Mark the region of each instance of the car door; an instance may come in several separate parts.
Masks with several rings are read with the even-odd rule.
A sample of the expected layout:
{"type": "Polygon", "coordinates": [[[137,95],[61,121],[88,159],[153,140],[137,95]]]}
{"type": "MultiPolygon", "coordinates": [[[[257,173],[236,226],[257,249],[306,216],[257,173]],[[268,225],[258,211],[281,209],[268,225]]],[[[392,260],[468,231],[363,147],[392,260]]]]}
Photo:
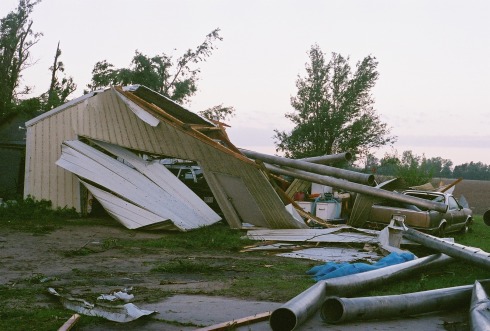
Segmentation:
{"type": "Polygon", "coordinates": [[[462,226],[466,220],[466,216],[463,211],[463,208],[458,204],[456,200],[453,196],[449,196],[448,199],[448,213],[451,214],[451,221],[447,220],[450,224],[452,228],[456,228],[462,226]]]}

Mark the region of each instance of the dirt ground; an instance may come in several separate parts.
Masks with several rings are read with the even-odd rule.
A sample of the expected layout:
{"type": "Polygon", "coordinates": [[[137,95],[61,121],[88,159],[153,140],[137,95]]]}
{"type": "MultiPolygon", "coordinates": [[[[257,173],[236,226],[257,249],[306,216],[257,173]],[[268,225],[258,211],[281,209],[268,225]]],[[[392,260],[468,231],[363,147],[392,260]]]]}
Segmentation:
{"type": "Polygon", "coordinates": [[[121,250],[106,246],[108,242],[115,241],[119,239],[156,239],[162,236],[156,233],[130,231],[118,226],[105,226],[68,226],[57,229],[52,232],[40,235],[4,229],[0,229],[0,263],[2,272],[0,278],[0,285],[12,285],[17,283],[21,286],[27,282],[46,282],[47,286],[58,287],[69,286],[71,295],[88,291],[96,293],[105,293],[114,286],[119,285],[131,286],[136,284],[147,289],[150,296],[152,288],[158,288],[177,292],[181,289],[192,289],[207,292],[227,285],[223,282],[210,283],[196,279],[162,279],[160,274],[149,271],[157,263],[181,258],[178,251],[153,250],[143,250],[139,248],[121,250]],[[76,253],[82,250],[91,252],[85,255],[76,253]]]}

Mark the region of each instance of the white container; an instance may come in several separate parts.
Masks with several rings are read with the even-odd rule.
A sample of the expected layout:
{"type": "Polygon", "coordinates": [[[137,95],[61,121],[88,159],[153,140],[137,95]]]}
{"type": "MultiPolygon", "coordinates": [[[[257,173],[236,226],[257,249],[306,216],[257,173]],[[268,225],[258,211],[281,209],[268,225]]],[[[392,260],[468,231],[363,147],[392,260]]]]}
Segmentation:
{"type": "Polygon", "coordinates": [[[302,201],[296,201],[297,204],[305,211],[309,213],[311,213],[312,202],[302,201]]]}
{"type": "Polygon", "coordinates": [[[341,206],[338,202],[318,202],[316,205],[316,216],[324,220],[330,220],[340,218],[341,206]]]}

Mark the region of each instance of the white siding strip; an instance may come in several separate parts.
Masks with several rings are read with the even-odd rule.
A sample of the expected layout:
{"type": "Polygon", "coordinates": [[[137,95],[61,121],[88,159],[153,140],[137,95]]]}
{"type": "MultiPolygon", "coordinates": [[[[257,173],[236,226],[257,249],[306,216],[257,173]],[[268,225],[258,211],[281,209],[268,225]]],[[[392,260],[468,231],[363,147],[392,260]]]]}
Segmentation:
{"type": "Polygon", "coordinates": [[[123,101],[134,114],[143,121],[153,127],[156,127],[160,122],[161,121],[143,109],[135,103],[114,89],[114,92],[115,90],[117,96],[123,101]]]}
{"type": "Polygon", "coordinates": [[[176,228],[169,219],[166,220],[159,216],[120,198],[110,193],[100,189],[81,180],[82,184],[90,191],[101,204],[108,213],[126,227],[130,229],[134,229],[144,227],[150,225],[155,225],[159,223],[170,223],[169,228],[176,228]]]}
{"type": "Polygon", "coordinates": [[[119,146],[99,141],[93,140],[92,141],[112,154],[123,159],[129,163],[154,183],[171,194],[179,198],[190,206],[211,222],[215,222],[221,220],[220,216],[216,213],[190,189],[170,171],[163,165],[157,162],[147,162],[135,154],[119,146]]]}
{"type": "Polygon", "coordinates": [[[248,238],[254,240],[269,240],[276,241],[299,242],[320,242],[343,243],[377,243],[378,241],[377,237],[353,232],[340,232],[344,228],[339,228],[317,229],[283,229],[271,230],[267,229],[263,230],[249,230],[247,234],[248,238]]]}
{"type": "Polygon", "coordinates": [[[160,216],[165,219],[171,219],[174,224],[182,230],[194,229],[203,226],[209,225],[217,221],[212,222],[204,217],[180,199],[154,183],[137,171],[131,168],[101,152],[79,141],[68,141],[63,143],[61,158],[57,162],[58,165],[79,176],[87,179],[100,185],[140,207],[160,216]]]}

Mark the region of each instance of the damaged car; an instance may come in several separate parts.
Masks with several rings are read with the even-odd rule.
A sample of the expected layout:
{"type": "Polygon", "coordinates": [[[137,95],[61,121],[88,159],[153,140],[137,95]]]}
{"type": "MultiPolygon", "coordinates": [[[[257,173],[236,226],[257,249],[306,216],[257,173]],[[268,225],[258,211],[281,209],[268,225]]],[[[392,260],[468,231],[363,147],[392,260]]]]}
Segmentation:
{"type": "Polygon", "coordinates": [[[444,213],[415,206],[407,203],[392,201],[384,201],[373,204],[370,210],[366,226],[373,228],[381,228],[387,226],[394,215],[401,215],[405,220],[405,225],[412,228],[441,237],[450,232],[459,232],[466,233],[472,222],[472,213],[471,209],[463,207],[453,195],[448,193],[427,191],[411,190],[406,190],[401,193],[405,195],[443,203],[448,205],[448,210],[444,213]]]}

